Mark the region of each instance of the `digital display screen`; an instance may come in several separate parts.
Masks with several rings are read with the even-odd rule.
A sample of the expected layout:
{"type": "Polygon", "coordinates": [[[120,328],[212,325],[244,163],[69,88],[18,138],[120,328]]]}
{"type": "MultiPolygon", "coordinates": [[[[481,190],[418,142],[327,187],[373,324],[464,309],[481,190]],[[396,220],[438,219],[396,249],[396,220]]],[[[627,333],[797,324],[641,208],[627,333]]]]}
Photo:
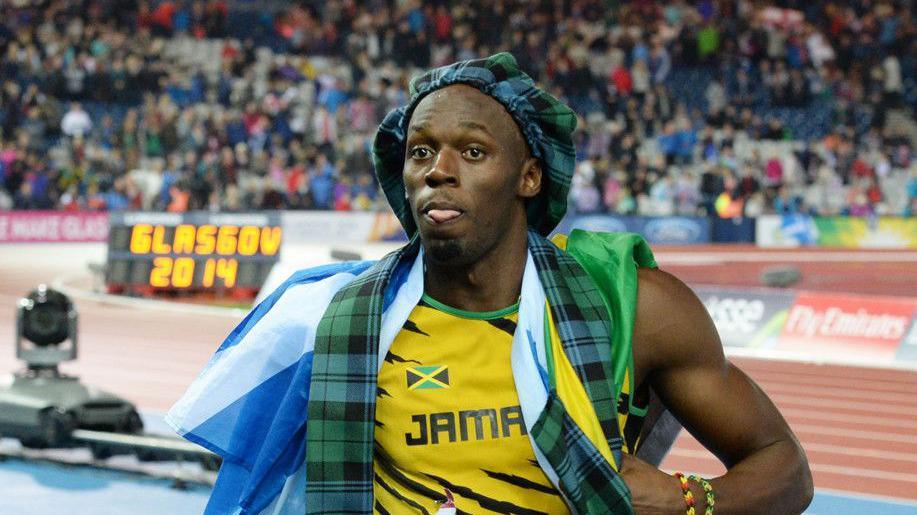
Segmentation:
{"type": "Polygon", "coordinates": [[[274,263],[278,262],[283,234],[279,215],[271,213],[245,214],[216,214],[206,213],[174,214],[152,213],[120,213],[111,215],[106,282],[110,288],[143,286],[147,289],[181,291],[225,291],[243,288],[256,291],[262,286],[274,263]]]}

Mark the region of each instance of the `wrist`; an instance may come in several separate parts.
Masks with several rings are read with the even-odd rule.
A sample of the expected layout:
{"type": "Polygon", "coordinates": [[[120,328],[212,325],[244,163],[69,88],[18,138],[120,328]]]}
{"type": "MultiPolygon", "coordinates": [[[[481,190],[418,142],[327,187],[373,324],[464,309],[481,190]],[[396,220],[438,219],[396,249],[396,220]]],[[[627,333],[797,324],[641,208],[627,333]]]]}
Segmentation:
{"type": "Polygon", "coordinates": [[[672,486],[666,490],[671,494],[670,499],[667,505],[670,509],[670,512],[674,514],[683,515],[686,513],[686,504],[679,478],[673,475],[671,476],[672,486]]]}
{"type": "Polygon", "coordinates": [[[676,485],[675,491],[677,494],[677,503],[674,505],[676,509],[675,513],[684,513],[688,515],[692,515],[696,514],[696,498],[694,493],[691,489],[691,484],[686,475],[680,472],[676,472],[671,476],[676,485]]]}
{"type": "Polygon", "coordinates": [[[675,492],[675,499],[668,505],[674,507],[673,513],[692,515],[703,515],[708,508],[712,508],[712,504],[708,505],[707,501],[706,492],[698,476],[691,476],[685,475],[679,472],[675,472],[671,477],[675,485],[675,489],[669,489],[670,492],[675,492]]]}

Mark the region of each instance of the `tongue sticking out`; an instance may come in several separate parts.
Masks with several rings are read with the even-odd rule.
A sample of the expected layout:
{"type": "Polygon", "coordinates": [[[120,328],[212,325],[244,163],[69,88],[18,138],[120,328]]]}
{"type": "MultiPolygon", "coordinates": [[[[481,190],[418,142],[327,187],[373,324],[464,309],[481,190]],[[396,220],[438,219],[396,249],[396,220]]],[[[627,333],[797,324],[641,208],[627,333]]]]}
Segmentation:
{"type": "Polygon", "coordinates": [[[428,211],[428,215],[434,222],[438,223],[442,223],[453,219],[461,215],[460,211],[453,210],[446,210],[435,209],[428,211]]]}

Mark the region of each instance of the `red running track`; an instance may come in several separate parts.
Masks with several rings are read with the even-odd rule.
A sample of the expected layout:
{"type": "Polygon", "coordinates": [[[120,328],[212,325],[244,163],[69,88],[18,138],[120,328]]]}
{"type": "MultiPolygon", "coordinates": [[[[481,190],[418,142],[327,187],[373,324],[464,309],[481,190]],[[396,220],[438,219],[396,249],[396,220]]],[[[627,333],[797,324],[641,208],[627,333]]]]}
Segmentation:
{"type": "Polygon", "coordinates": [[[688,247],[669,247],[654,249],[660,265],[689,284],[762,287],[761,274],[770,268],[795,267],[800,273],[800,281],[793,287],[802,290],[853,293],[871,295],[917,297],[917,251],[846,250],[824,249],[760,249],[749,246],[732,246],[711,245],[688,247]]]}
{"type": "MultiPolygon", "coordinates": [[[[910,371],[875,369],[733,358],[734,363],[754,379],[773,400],[800,440],[808,456],[816,487],[851,492],[917,500],[917,373],[910,371]]],[[[663,464],[663,469],[691,471],[712,476],[719,475],[725,470],[718,460],[686,432],[682,432],[674,448],[663,464]]]]}
{"type": "MultiPolygon", "coordinates": [[[[771,396],[799,437],[808,454],[817,487],[917,500],[917,372],[739,359],[734,361],[771,396]]],[[[237,321],[229,317],[157,311],[93,301],[79,301],[81,359],[62,368],[81,377],[86,381],[129,398],[146,410],[165,411],[179,397],[237,321]]],[[[804,266],[802,286],[807,289],[917,296],[917,253],[843,253],[800,251],[763,252],[748,248],[658,249],[660,265],[689,282],[737,285],[759,285],[755,271],[777,264],[798,264],[804,266]],[[830,272],[836,265],[843,267],[841,272],[830,272]],[[887,272],[892,280],[882,279],[887,272]]],[[[0,374],[19,368],[13,356],[13,307],[16,299],[40,282],[51,282],[58,275],[86,269],[84,264],[74,267],[72,260],[85,259],[85,250],[71,255],[54,246],[0,246],[0,374]]],[[[724,470],[717,460],[688,435],[683,435],[663,465],[667,470],[681,470],[713,475],[724,470]]],[[[93,250],[93,256],[104,256],[103,248],[93,250]]]]}

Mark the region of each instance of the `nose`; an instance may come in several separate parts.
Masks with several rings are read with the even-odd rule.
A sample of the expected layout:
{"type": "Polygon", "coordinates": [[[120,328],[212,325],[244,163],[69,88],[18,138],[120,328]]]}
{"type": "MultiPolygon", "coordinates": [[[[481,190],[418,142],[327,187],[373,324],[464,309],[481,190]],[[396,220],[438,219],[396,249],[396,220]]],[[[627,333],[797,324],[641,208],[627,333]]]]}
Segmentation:
{"type": "Polygon", "coordinates": [[[424,177],[426,185],[430,187],[435,187],[444,185],[451,186],[455,186],[459,184],[457,169],[459,155],[454,151],[448,148],[443,148],[437,153],[431,166],[428,170],[424,177]]]}

